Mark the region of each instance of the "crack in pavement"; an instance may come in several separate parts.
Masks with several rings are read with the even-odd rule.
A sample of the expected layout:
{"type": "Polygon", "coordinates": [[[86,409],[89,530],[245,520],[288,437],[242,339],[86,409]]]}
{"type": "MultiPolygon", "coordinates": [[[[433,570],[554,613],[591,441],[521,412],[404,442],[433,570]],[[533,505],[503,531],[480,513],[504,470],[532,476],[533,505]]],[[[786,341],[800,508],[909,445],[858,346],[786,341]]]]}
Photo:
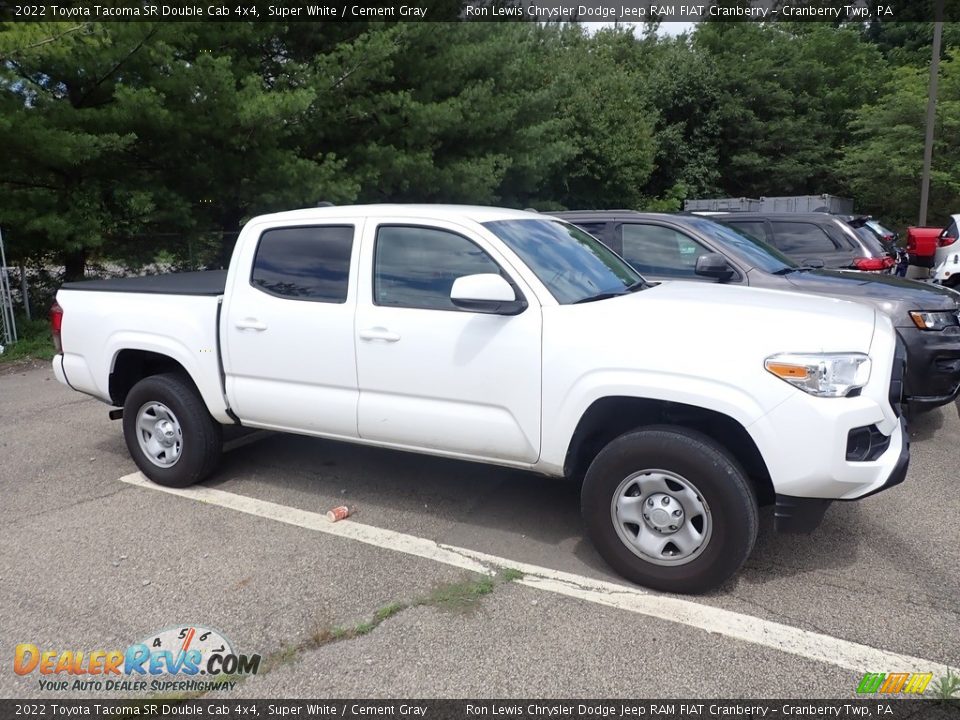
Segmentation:
{"type": "MultiPolygon", "coordinates": [[[[122,492],[129,490],[129,487],[121,487],[105,494],[75,500],[65,505],[49,508],[30,514],[26,514],[19,512],[14,513],[18,521],[29,520],[60,512],[64,510],[75,508],[88,503],[112,497],[122,492]]],[[[0,512],[0,519],[4,519],[4,514],[0,512]]]]}

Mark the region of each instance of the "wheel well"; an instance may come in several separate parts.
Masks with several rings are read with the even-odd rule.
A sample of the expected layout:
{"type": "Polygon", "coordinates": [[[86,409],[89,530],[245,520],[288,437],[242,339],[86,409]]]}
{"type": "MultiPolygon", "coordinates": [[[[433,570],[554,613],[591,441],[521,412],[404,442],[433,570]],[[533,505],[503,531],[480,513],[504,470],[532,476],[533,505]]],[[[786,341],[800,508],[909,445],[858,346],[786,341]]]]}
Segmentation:
{"type": "Polygon", "coordinates": [[[595,401],[583,415],[571,440],[564,466],[567,477],[582,478],[596,455],[610,442],[621,435],[644,426],[661,424],[676,425],[698,431],[714,440],[739,463],[755,488],[760,504],[773,503],[775,494],[768,469],[755,443],[744,427],[731,417],[718,412],[681,403],[630,397],[607,397],[595,401]]]}
{"type": "Polygon", "coordinates": [[[150,376],[165,373],[176,373],[181,375],[195,386],[188,372],[179,362],[165,355],[143,350],[122,350],[117,354],[109,380],[109,391],[112,403],[118,407],[122,407],[129,392],[138,381],[150,376]]]}

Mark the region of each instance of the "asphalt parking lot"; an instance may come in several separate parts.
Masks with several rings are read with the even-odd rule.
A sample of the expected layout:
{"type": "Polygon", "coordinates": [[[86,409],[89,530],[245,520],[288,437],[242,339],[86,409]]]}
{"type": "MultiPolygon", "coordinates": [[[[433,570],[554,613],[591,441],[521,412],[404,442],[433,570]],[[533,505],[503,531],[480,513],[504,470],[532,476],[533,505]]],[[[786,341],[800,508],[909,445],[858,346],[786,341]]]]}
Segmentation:
{"type": "Polygon", "coordinates": [[[816,535],[783,537],[772,532],[772,513],[765,509],[756,551],[738,577],[713,594],[692,598],[660,596],[630,586],[609,572],[582,534],[576,486],[518,472],[292,436],[261,434],[234,442],[217,475],[199,490],[171,494],[142,483],[105,405],[60,386],[45,366],[0,370],[0,697],[47,697],[35,674],[22,677],[12,671],[13,647],[25,641],[53,649],[122,648],[167,627],[191,624],[218,629],[242,652],[262,654],[268,670],[218,693],[231,697],[854,697],[861,673],[960,668],[960,491],[960,417],[954,404],[920,417],[912,424],[913,460],[906,484],[861,502],[833,505],[816,535]],[[348,522],[321,524],[323,512],[344,502],[357,512],[348,522]],[[497,572],[492,582],[472,570],[497,572]]]}

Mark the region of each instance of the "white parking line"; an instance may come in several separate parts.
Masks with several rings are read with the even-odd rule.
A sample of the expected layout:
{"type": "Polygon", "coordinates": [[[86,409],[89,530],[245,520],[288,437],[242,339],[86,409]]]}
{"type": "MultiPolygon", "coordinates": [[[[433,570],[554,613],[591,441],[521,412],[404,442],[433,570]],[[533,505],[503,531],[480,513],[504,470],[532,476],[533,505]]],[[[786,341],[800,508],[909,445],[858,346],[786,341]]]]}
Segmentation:
{"type": "Polygon", "coordinates": [[[206,487],[179,489],[163,487],[150,482],[139,472],[119,478],[125,483],[352,540],[483,574],[492,574],[502,568],[513,568],[525,574],[517,582],[526,586],[680,624],[858,672],[907,672],[945,674],[949,669],[956,675],[958,670],[940,662],[889,652],[865,645],[680,598],[656,594],[638,588],[559,571],[436,542],[428,539],[346,520],[334,523],[321,514],[206,487]]]}

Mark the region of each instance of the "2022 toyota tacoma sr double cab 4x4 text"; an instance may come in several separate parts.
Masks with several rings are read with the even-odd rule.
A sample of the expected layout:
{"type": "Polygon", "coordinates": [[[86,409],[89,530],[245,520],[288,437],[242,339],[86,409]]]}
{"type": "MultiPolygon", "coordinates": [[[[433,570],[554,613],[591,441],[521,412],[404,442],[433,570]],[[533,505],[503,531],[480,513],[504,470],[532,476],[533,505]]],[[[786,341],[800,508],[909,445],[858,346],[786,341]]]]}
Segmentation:
{"type": "Polygon", "coordinates": [[[228,271],[70,283],[59,291],[52,318],[59,351],[52,366],[59,381],[121,408],[126,445],[140,470],[155,483],[180,487],[201,481],[217,467],[224,423],[284,431],[582,478],[582,513],[588,533],[603,558],[624,577],[651,588],[680,592],[704,592],[730,579],[750,554],[758,531],[758,505],[775,502],[778,530],[811,530],[831,501],[860,499],[903,481],[908,467],[908,443],[900,413],[903,354],[889,318],[862,304],[779,291],[686,283],[650,284],[606,246],[568,223],[533,213],[484,207],[384,205],[316,208],[257,217],[243,227],[228,271]]]}

